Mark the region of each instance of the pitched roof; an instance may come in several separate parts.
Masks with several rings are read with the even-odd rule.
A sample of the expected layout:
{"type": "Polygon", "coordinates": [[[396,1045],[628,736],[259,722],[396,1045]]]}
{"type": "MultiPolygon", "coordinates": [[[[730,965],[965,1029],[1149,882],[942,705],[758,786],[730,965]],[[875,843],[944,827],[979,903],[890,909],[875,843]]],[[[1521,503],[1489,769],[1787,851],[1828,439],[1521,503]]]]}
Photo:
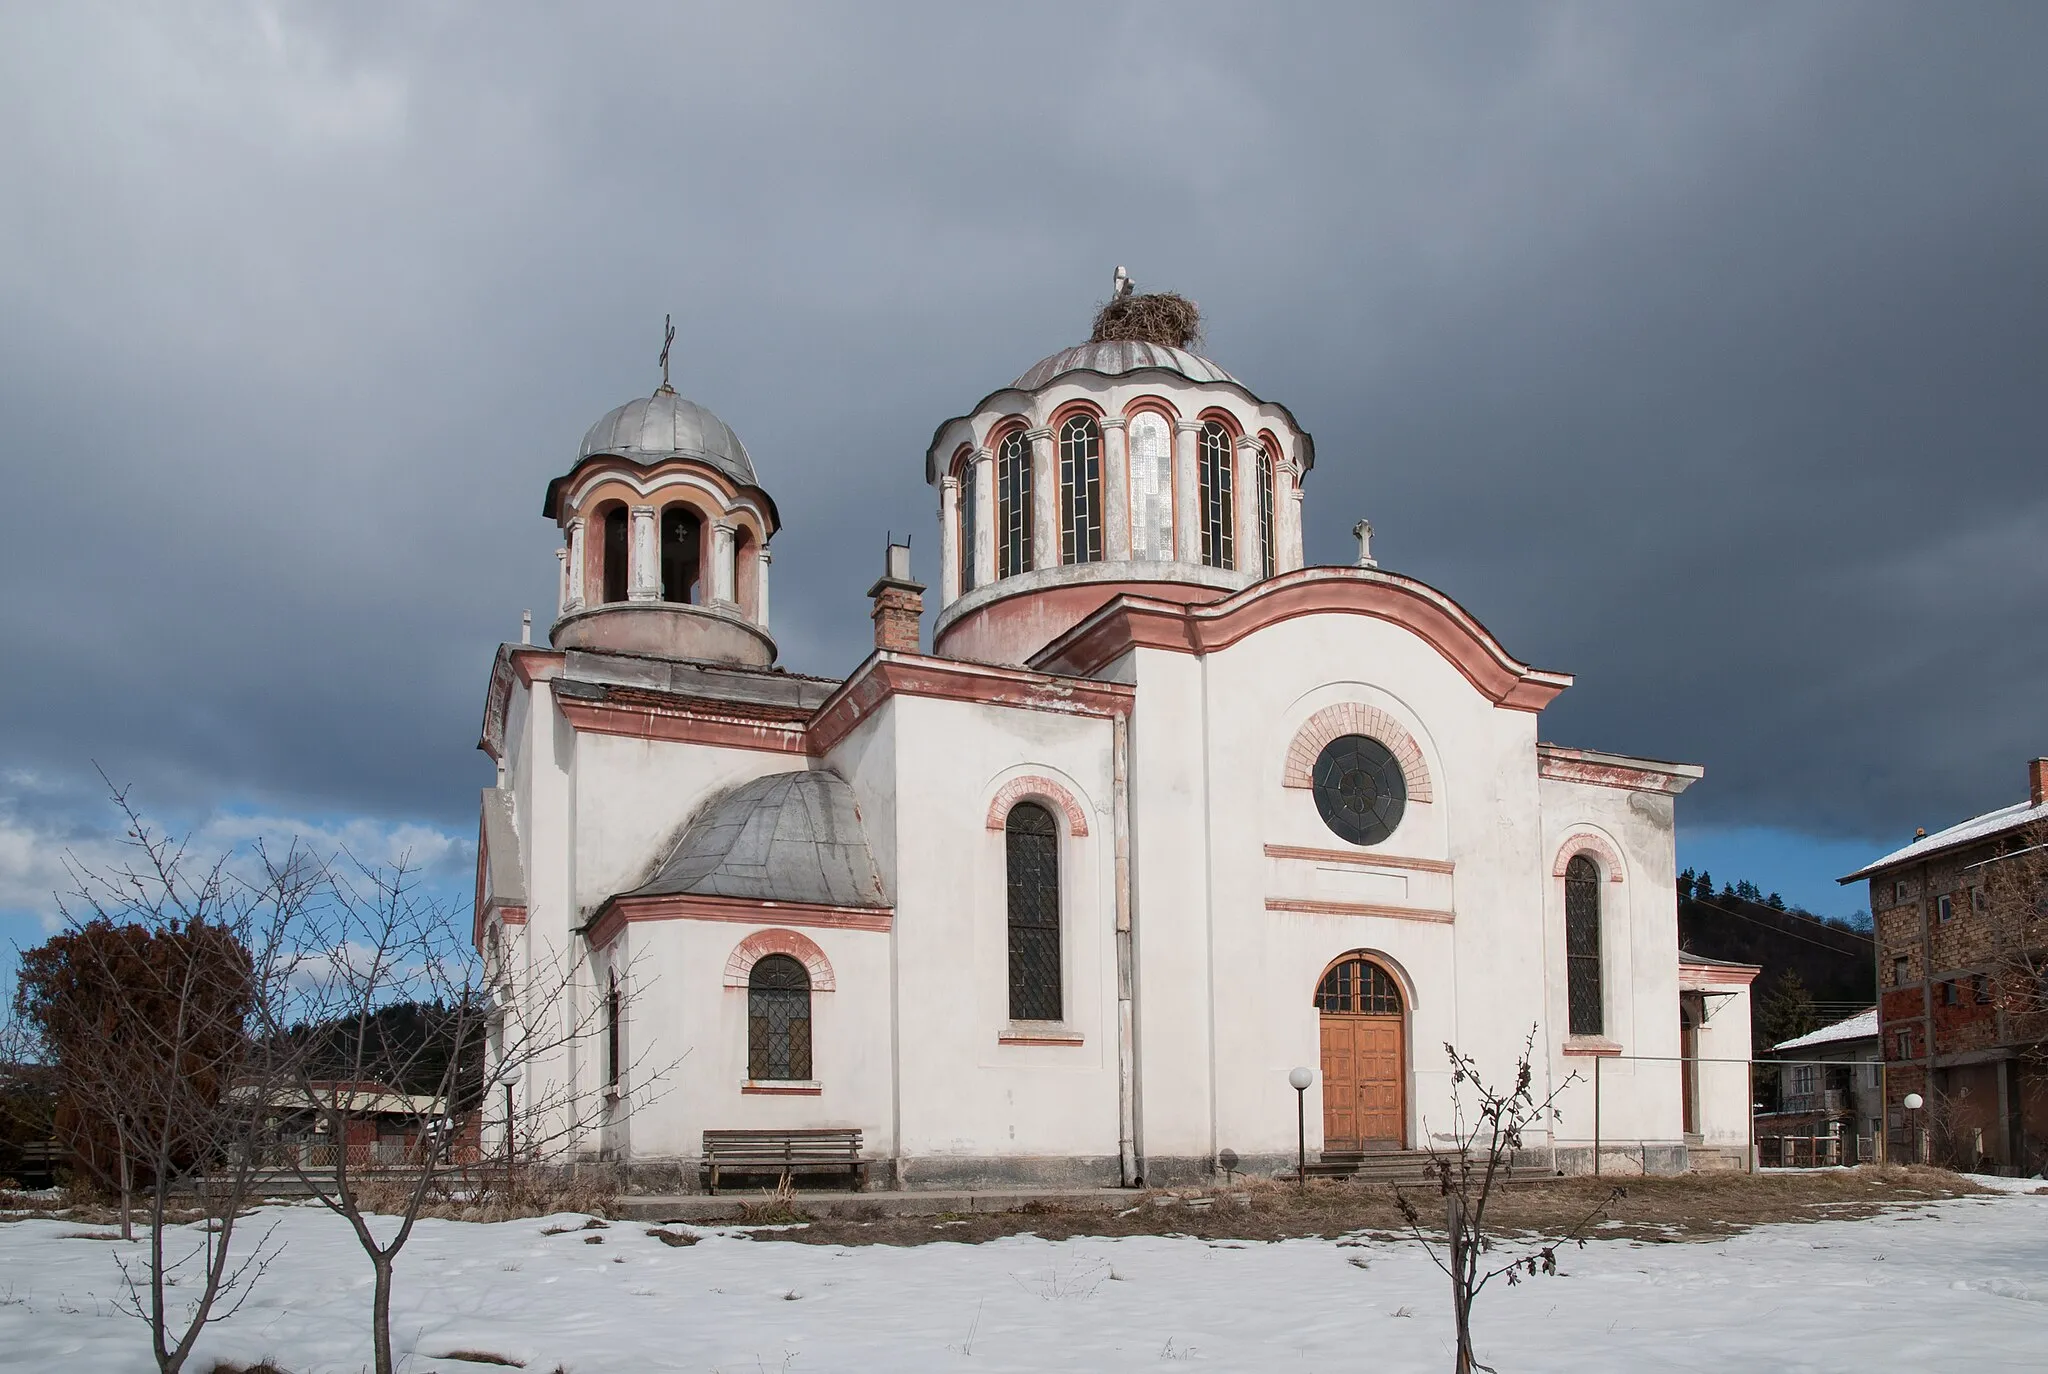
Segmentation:
{"type": "Polygon", "coordinates": [[[1938,832],[1917,839],[1837,881],[1846,884],[1899,864],[1920,859],[2038,821],[2048,822],[2048,802],[2038,805],[2022,802],[1979,815],[1938,832]]]}
{"type": "Polygon", "coordinates": [[[1863,1039],[1875,1039],[1879,1034],[1878,1008],[1873,1007],[1831,1025],[1773,1046],[1773,1051],[1783,1051],[1863,1039]]]}
{"type": "Polygon", "coordinates": [[[828,769],[773,774],[741,784],[712,800],[688,826],[678,846],[649,882],[623,896],[695,895],[868,908],[889,907],[850,785],[828,769]]]}

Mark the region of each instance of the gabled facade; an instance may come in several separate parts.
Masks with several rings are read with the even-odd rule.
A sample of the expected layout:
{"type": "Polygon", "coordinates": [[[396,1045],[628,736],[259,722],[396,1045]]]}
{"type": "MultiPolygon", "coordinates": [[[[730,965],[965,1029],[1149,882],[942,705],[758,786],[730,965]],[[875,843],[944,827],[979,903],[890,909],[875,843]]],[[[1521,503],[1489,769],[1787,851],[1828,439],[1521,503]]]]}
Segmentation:
{"type": "MultiPolygon", "coordinates": [[[[1315,447],[1289,414],[1198,355],[1160,345],[1096,342],[1053,355],[936,432],[926,459],[941,521],[940,599],[932,653],[920,652],[906,549],[874,587],[877,650],[841,681],[776,670],[764,588],[774,508],[726,443],[608,442],[645,425],[602,420],[548,506],[565,530],[563,600],[551,647],[504,646],[492,671],[482,743],[501,771],[486,799],[477,934],[506,968],[568,959],[584,999],[627,988],[614,1048],[564,1053],[539,1076],[607,1109],[581,1146],[651,1175],[695,1162],[705,1130],[858,1127],[877,1176],[903,1186],[1162,1182],[1208,1175],[1226,1150],[1256,1171],[1294,1162],[1293,1066],[1312,1067],[1309,1141],[1326,1159],[1440,1140],[1452,1122],[1445,1042],[1506,1073],[1533,1027],[1541,1086],[1602,1063],[1600,1142],[1639,1168],[1678,1170],[1701,1148],[1740,1151],[1748,1142],[1746,1075],[1703,1072],[1699,1009],[1712,989],[1711,1057],[1748,1058],[1746,978],[1683,962],[1675,930],[1673,808],[1699,768],[1540,744],[1537,717],[1571,678],[1524,664],[1443,592],[1375,565],[1304,567],[1299,500],[1315,447]],[[662,492],[691,493],[693,519],[747,530],[697,548],[694,584],[652,570],[669,543],[662,492]],[[637,1065],[665,1067],[664,1091],[630,1109],[637,1065]],[[593,555],[590,530],[609,500],[628,522],[593,555]]],[[[1535,1146],[1564,1169],[1590,1167],[1595,1129],[1589,1080],[1566,1093],[1563,1123],[1535,1146]]]]}

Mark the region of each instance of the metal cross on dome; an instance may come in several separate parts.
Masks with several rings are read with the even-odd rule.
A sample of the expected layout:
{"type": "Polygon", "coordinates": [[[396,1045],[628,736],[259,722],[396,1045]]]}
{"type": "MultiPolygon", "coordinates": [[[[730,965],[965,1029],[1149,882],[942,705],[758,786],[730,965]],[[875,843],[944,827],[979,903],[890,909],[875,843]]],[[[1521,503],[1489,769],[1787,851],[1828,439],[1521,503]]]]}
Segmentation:
{"type": "Polygon", "coordinates": [[[671,315],[665,313],[664,322],[665,333],[664,342],[659,355],[659,362],[662,372],[661,386],[664,390],[670,387],[669,368],[671,348],[676,336],[671,315]]]}

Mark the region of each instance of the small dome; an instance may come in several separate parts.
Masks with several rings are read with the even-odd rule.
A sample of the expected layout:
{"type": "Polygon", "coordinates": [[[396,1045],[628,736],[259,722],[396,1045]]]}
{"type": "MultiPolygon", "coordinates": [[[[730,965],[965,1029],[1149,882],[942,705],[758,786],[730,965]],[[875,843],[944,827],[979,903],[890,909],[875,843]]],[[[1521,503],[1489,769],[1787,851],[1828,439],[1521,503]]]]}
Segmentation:
{"type": "Polygon", "coordinates": [[[1088,371],[1111,376],[1148,369],[1161,369],[1174,372],[1198,383],[1221,382],[1241,385],[1236,378],[1212,361],[1182,349],[1159,344],[1125,340],[1094,340],[1062,351],[1040,361],[1016,380],[1015,389],[1034,392],[1067,372],[1088,371]]]}
{"type": "Polygon", "coordinates": [[[690,458],[707,462],[741,485],[759,486],[750,457],[735,432],[710,411],[663,386],[650,398],[635,399],[612,410],[586,432],[579,453],[579,462],[598,456],[616,456],[645,465],[671,458],[690,458]]]}
{"type": "Polygon", "coordinates": [[[687,894],[858,907],[888,906],[850,784],[828,770],[772,774],[737,786],[712,801],[688,826],[678,846],[652,879],[629,895],[638,896],[687,894]]]}

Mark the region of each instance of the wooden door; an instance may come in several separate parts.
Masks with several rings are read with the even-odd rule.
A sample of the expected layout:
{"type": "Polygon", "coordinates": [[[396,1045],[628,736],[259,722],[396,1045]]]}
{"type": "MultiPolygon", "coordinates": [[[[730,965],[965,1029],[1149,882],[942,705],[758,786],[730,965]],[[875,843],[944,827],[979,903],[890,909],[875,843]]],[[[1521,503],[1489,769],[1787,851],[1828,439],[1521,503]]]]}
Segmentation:
{"type": "Polygon", "coordinates": [[[1405,1146],[1405,1048],[1402,1016],[1325,1013],[1321,1018],[1324,1118],[1324,1149],[1332,1151],[1397,1148],[1405,1146]]]}
{"type": "Polygon", "coordinates": [[[1683,1131],[1688,1135],[1700,1133],[1697,1121],[1697,1090],[1698,1028],[1689,1012],[1681,1010],[1681,1063],[1682,1123],[1683,1131]]]}

